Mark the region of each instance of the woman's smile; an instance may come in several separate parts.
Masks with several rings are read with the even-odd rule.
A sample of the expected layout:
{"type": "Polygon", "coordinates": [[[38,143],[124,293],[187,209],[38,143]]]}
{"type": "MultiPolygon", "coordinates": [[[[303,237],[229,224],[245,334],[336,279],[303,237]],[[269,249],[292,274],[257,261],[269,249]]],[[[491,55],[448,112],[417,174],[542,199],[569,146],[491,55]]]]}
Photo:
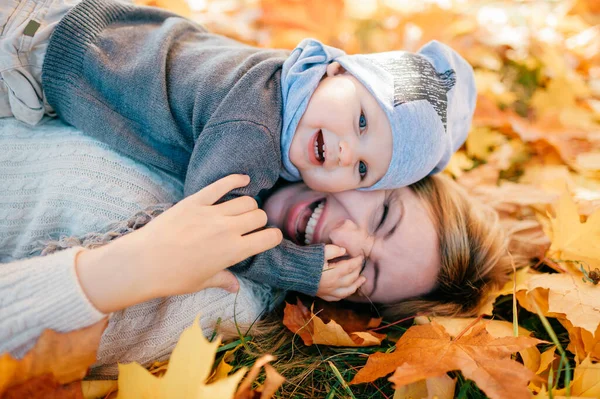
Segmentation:
{"type": "Polygon", "coordinates": [[[327,202],[325,198],[317,198],[315,199],[301,201],[291,206],[285,214],[284,219],[285,233],[294,243],[301,245],[308,245],[316,242],[320,242],[320,234],[322,227],[327,202]]]}

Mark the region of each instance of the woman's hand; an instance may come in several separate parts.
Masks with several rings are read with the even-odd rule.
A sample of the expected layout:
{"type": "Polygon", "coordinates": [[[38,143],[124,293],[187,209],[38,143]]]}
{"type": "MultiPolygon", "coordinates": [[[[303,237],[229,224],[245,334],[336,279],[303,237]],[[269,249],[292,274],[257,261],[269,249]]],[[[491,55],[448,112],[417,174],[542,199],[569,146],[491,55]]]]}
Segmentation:
{"type": "Polygon", "coordinates": [[[325,262],[322,275],[316,295],[321,298],[327,301],[338,301],[352,295],[366,281],[365,277],[360,275],[364,260],[363,256],[356,257],[339,261],[334,263],[329,261],[345,255],[346,251],[344,248],[334,245],[325,245],[325,262]]]}
{"type": "Polygon", "coordinates": [[[256,231],[266,225],[267,217],[264,211],[259,209],[255,199],[248,197],[241,197],[216,205],[212,205],[229,191],[249,184],[249,177],[244,175],[230,175],[206,187],[197,193],[184,199],[140,229],[105,246],[80,253],[77,260],[77,270],[82,286],[88,297],[99,310],[108,313],[152,298],[193,292],[209,287],[222,287],[235,292],[239,286],[234,276],[226,268],[254,255],[272,248],[281,243],[282,237],[280,230],[273,228],[256,231]]]}

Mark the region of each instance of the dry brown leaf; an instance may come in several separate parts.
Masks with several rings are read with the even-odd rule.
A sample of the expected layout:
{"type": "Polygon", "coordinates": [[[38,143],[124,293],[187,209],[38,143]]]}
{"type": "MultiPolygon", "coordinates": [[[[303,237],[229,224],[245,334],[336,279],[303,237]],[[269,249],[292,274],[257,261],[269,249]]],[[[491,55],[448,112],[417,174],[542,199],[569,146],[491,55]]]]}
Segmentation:
{"type": "Polygon", "coordinates": [[[96,362],[96,354],[102,334],[107,324],[107,319],[103,319],[91,326],[78,330],[66,333],[58,333],[51,330],[44,330],[34,347],[20,360],[13,359],[9,354],[5,354],[0,357],[0,395],[8,388],[25,382],[31,379],[47,374],[53,375],[60,384],[65,384],[82,379],[85,375],[89,366],[96,362]]]}
{"type": "Polygon", "coordinates": [[[84,399],[82,392],[81,381],[77,381],[64,385],[58,382],[56,378],[49,373],[34,377],[21,384],[9,388],[4,394],[0,396],[3,399],[21,399],[25,398],[30,399],[84,399]]]}
{"type": "Polygon", "coordinates": [[[234,399],[271,399],[275,393],[283,383],[286,380],[271,366],[268,363],[276,359],[271,355],[265,355],[258,359],[257,359],[255,363],[244,379],[240,384],[236,393],[235,394],[234,399]],[[265,367],[266,377],[264,384],[255,390],[252,389],[252,385],[258,376],[261,368],[265,367]],[[260,392],[260,396],[255,394],[260,392]]]}
{"type": "Polygon", "coordinates": [[[491,398],[529,398],[530,394],[527,388],[528,381],[535,378],[535,374],[516,361],[510,359],[510,354],[543,342],[532,337],[508,337],[495,339],[486,331],[484,322],[476,325],[470,333],[460,336],[453,340],[443,327],[434,322],[430,324],[412,327],[404,333],[397,343],[395,351],[389,354],[377,353],[370,355],[365,367],[359,371],[350,383],[354,384],[373,381],[396,370],[390,380],[399,386],[412,383],[422,379],[442,375],[451,370],[461,370],[464,376],[475,381],[479,387],[491,398]]]}
{"type": "Polygon", "coordinates": [[[410,384],[399,387],[395,390],[393,399],[453,399],[457,380],[451,378],[447,375],[443,375],[438,377],[433,377],[410,384]]]}
{"type": "Polygon", "coordinates": [[[291,331],[298,334],[306,345],[319,344],[334,346],[362,347],[367,346],[379,345],[386,335],[367,331],[347,331],[339,324],[334,320],[324,323],[319,316],[308,310],[298,298],[297,305],[287,303],[284,312],[283,324],[291,331]]]}

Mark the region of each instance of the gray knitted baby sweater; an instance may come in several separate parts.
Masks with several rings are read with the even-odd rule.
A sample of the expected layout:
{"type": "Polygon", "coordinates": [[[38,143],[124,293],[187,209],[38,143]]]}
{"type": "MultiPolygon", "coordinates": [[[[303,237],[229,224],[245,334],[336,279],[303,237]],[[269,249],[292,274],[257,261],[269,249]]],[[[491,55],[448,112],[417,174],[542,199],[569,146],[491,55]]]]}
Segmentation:
{"type": "MultiPolygon", "coordinates": [[[[50,40],[43,68],[42,82],[48,101],[62,119],[119,151],[145,164],[153,165],[176,175],[184,181],[184,196],[189,195],[219,179],[233,173],[244,173],[250,175],[251,183],[246,187],[235,190],[223,199],[241,195],[257,196],[261,191],[274,187],[281,170],[280,136],[282,127],[282,99],[280,83],[281,67],[289,52],[254,48],[208,31],[188,20],[156,8],[138,7],[109,0],[84,0],[66,15],[58,25],[50,40]]],[[[232,270],[255,281],[266,282],[277,288],[299,291],[311,295],[316,294],[324,262],[324,248],[322,244],[302,247],[285,239],[278,247],[255,256],[234,266],[232,270]]]]}

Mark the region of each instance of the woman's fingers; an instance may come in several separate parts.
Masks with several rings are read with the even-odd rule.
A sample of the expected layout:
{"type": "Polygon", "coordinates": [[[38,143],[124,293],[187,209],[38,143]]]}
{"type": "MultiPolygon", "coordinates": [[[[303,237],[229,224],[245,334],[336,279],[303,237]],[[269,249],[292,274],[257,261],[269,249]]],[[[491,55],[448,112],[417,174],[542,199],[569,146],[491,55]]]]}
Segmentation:
{"type": "Polygon", "coordinates": [[[211,205],[218,201],[222,197],[234,189],[246,186],[250,181],[249,175],[233,174],[220,179],[187,198],[191,198],[202,205],[211,205]]]}
{"type": "Polygon", "coordinates": [[[232,224],[233,222],[234,231],[238,232],[243,235],[265,226],[267,222],[267,216],[265,212],[261,209],[257,209],[231,218],[232,224]]]}
{"type": "Polygon", "coordinates": [[[346,249],[332,244],[327,244],[329,245],[325,245],[324,256],[326,261],[328,261],[337,258],[346,254],[346,249]]]}
{"type": "Polygon", "coordinates": [[[233,216],[239,215],[258,209],[258,205],[257,201],[253,198],[248,196],[241,196],[214,206],[222,215],[233,216]]]}
{"type": "Polygon", "coordinates": [[[258,231],[242,236],[243,256],[240,260],[242,260],[273,248],[280,244],[283,238],[282,232],[276,228],[269,228],[258,231]]]}

